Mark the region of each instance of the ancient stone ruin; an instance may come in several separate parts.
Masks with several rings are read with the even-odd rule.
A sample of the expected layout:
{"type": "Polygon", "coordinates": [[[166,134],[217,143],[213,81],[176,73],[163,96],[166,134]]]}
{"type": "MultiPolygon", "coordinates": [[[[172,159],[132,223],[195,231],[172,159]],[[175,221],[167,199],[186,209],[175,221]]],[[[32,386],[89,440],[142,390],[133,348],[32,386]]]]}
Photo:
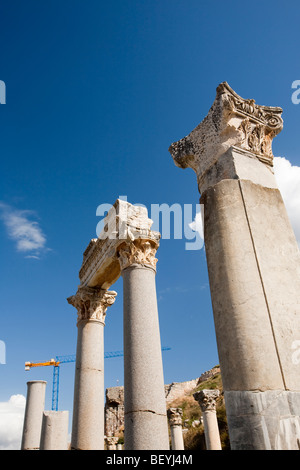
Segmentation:
{"type": "MultiPolygon", "coordinates": [[[[298,245],[273,173],[272,141],[283,129],[282,108],[257,105],[253,99],[243,99],[225,82],[218,86],[215,100],[205,119],[187,136],[172,144],[169,150],[177,167],[194,169],[204,211],[204,236],[215,327],[231,446],[232,450],[298,450],[300,439],[300,364],[292,358],[300,337],[300,257],[298,245]]],[[[169,450],[168,417],[171,431],[172,449],[182,449],[182,414],[179,408],[170,407],[167,415],[168,399],[176,397],[177,392],[195,388],[195,381],[164,386],[164,381],[155,283],[156,255],[160,241],[160,234],[151,230],[151,222],[145,209],[118,199],[105,218],[104,228],[98,239],[92,239],[85,250],[79,276],[80,283],[76,293],[67,300],[77,311],[77,342],[71,449],[103,450],[105,445],[112,450],[117,449],[117,430],[124,426],[125,450],[169,450]],[[123,279],[124,301],[124,386],[107,390],[105,406],[104,385],[104,360],[103,341],[107,310],[115,302],[117,293],[110,288],[121,275],[123,279]]],[[[63,434],[63,416],[43,414],[45,386],[43,381],[29,382],[23,432],[22,449],[39,449],[43,433],[42,447],[57,447],[52,436],[42,431],[43,423],[51,419],[63,434]]],[[[207,449],[220,450],[221,446],[216,415],[217,390],[201,390],[193,395],[202,411],[207,449]]]]}
{"type": "Polygon", "coordinates": [[[300,337],[300,257],[298,245],[273,173],[272,139],[283,129],[282,108],[257,105],[254,100],[243,99],[233,91],[226,82],[218,86],[215,100],[206,118],[187,136],[170,146],[170,151],[176,165],[182,168],[191,168],[196,172],[198,187],[204,209],[204,236],[215,325],[231,444],[231,449],[297,449],[300,436],[300,381],[299,366],[292,358],[294,344],[300,337]]]}

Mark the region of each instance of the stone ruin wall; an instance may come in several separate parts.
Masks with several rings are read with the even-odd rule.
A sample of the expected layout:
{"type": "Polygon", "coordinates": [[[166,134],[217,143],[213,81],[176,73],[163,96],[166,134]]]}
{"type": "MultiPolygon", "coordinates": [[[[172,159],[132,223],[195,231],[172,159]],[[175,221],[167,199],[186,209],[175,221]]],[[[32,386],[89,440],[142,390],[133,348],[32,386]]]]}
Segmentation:
{"type": "MultiPolygon", "coordinates": [[[[105,436],[116,436],[124,429],[124,390],[123,386],[118,386],[116,387],[111,387],[106,389],[105,420],[105,436]]],[[[219,366],[217,366],[205,372],[199,377],[190,381],[180,382],[172,382],[171,384],[165,385],[165,394],[167,406],[173,401],[181,396],[190,392],[198,386],[199,384],[220,372],[219,366]]]]}

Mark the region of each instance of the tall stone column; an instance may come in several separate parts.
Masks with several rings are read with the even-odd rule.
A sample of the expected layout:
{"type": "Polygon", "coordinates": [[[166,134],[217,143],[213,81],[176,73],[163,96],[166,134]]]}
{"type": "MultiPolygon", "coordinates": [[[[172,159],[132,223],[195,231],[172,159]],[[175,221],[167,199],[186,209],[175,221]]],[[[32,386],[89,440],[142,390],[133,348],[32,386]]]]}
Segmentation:
{"type": "Polygon", "coordinates": [[[167,420],[162,359],[157,303],[155,278],[156,270],[156,260],[155,255],[159,243],[153,239],[138,239],[136,240],[122,243],[118,248],[118,253],[123,280],[124,298],[124,399],[125,421],[125,450],[152,450],[169,449],[168,425],[167,420]]]}
{"type": "Polygon", "coordinates": [[[42,424],[45,401],[46,381],[29,381],[27,384],[27,394],[22,437],[21,450],[39,450],[40,444],[42,424]]]}
{"type": "Polygon", "coordinates": [[[182,415],[183,413],[181,408],[169,408],[167,411],[167,415],[169,420],[171,435],[172,450],[184,450],[184,444],[182,428],[182,415]]]}
{"type": "Polygon", "coordinates": [[[40,450],[68,450],[68,425],[69,415],[68,411],[44,411],[43,416],[42,428],[41,435],[40,450]]]}
{"type": "Polygon", "coordinates": [[[300,436],[300,363],[295,356],[299,351],[300,325],[300,255],[298,245],[273,173],[272,139],[282,130],[281,108],[256,105],[254,100],[246,100],[237,95],[226,82],[218,85],[216,98],[206,118],[186,137],[171,145],[170,151],[176,165],[182,168],[190,167],[196,172],[199,190],[204,210],[204,237],[217,341],[231,445],[231,449],[297,449],[300,436]]]}
{"type": "Polygon", "coordinates": [[[78,319],[77,324],[78,330],[75,377],[72,432],[72,438],[71,445],[72,449],[81,450],[104,450],[104,444],[104,333],[105,319],[107,307],[113,304],[115,300],[116,292],[94,287],[86,287],[80,286],[76,295],[67,299],[70,304],[77,308],[78,312],[78,319]]]}
{"type": "Polygon", "coordinates": [[[219,395],[219,390],[201,390],[193,395],[195,399],[199,404],[202,412],[204,426],[205,438],[206,446],[207,450],[222,450],[218,425],[216,411],[216,400],[219,395]]]}

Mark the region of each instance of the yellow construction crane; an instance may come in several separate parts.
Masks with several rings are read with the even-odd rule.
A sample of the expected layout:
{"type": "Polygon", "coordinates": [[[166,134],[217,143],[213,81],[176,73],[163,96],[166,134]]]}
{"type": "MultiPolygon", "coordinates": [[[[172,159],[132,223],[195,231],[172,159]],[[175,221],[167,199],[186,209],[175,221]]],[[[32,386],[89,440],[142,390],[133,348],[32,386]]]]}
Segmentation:
{"type": "Polygon", "coordinates": [[[60,362],[55,360],[56,359],[51,359],[50,361],[38,363],[25,362],[25,371],[29,371],[32,367],[49,366],[59,366],[60,362]]]}

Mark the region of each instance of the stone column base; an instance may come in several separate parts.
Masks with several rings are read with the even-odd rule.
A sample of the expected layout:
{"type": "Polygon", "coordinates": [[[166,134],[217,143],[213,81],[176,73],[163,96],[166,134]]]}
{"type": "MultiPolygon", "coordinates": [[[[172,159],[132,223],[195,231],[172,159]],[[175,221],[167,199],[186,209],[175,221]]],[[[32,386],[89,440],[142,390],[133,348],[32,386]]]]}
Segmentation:
{"type": "Polygon", "coordinates": [[[277,390],[263,391],[265,392],[243,391],[225,391],[224,394],[230,438],[231,450],[300,450],[300,392],[277,390]]]}

